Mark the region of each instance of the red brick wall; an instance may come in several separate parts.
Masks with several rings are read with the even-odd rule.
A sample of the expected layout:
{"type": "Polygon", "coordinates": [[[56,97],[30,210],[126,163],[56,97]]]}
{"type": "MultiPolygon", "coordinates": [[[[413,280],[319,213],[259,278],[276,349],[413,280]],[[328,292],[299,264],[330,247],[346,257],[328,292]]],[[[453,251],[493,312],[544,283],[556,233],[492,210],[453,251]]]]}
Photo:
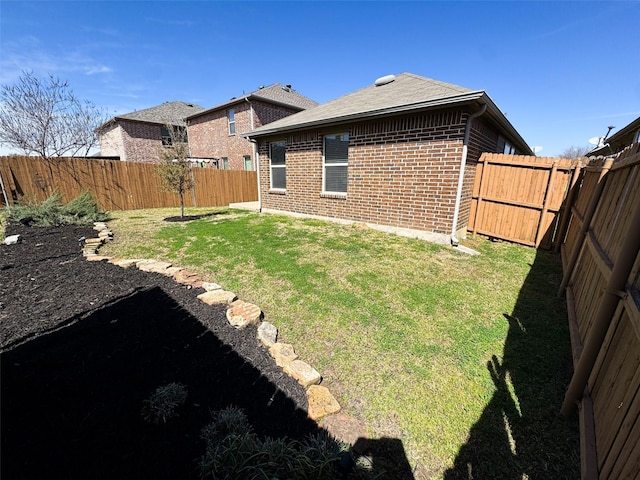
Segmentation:
{"type": "Polygon", "coordinates": [[[469,222],[469,218],[473,186],[475,178],[477,162],[483,152],[496,152],[498,140],[498,133],[491,124],[486,121],[481,116],[474,119],[470,133],[465,171],[457,229],[466,229],[469,222]]]}
{"type": "Polygon", "coordinates": [[[450,235],[451,230],[466,118],[463,111],[443,111],[355,124],[328,131],[314,130],[289,135],[286,139],[287,188],[285,193],[269,191],[269,158],[268,140],[274,141],[283,139],[277,137],[260,141],[261,182],[263,208],[267,208],[420,230],[450,235]],[[349,151],[348,190],[347,196],[332,198],[322,194],[322,134],[347,132],[350,136],[349,151]]]}
{"type": "Polygon", "coordinates": [[[159,152],[162,147],[161,134],[161,126],[159,125],[123,120],[118,120],[122,130],[122,139],[125,155],[121,160],[137,162],[156,162],[159,158],[159,152]]]}
{"type": "MultiPolygon", "coordinates": [[[[252,143],[245,138],[241,134],[252,130],[251,123],[251,111],[249,102],[244,101],[229,107],[209,112],[190,120],[188,126],[188,133],[191,157],[220,158],[228,157],[230,169],[244,169],[244,155],[251,156],[255,166],[252,143]],[[236,134],[229,135],[227,112],[228,108],[233,108],[235,112],[236,134]]],[[[253,129],[297,112],[296,110],[278,106],[269,103],[252,100],[251,104],[254,110],[253,121],[253,129]]]]}

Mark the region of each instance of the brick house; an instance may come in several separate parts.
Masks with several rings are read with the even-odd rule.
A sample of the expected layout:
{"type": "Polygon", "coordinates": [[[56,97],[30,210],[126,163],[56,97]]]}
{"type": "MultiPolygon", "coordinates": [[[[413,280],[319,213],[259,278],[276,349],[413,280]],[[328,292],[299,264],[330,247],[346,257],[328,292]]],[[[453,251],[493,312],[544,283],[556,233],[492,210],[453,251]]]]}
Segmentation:
{"type": "Polygon", "coordinates": [[[255,170],[255,154],[253,144],[240,132],[246,132],[301,111],[318,105],[316,102],[298,93],[288,85],[275,84],[261,88],[255,91],[211,108],[190,115],[187,119],[190,155],[197,158],[214,158],[222,169],[234,169],[255,170]]]}
{"type": "Polygon", "coordinates": [[[200,106],[179,101],[172,101],[153,107],[114,117],[98,128],[98,132],[100,147],[100,156],[117,156],[122,161],[145,162],[157,161],[159,149],[171,141],[167,125],[171,125],[177,128],[186,128],[185,117],[204,109],[200,106]]]}
{"type": "Polygon", "coordinates": [[[466,234],[476,163],[483,151],[532,155],[532,151],[504,115],[484,91],[477,91],[407,73],[379,78],[376,83],[355,92],[245,133],[258,144],[260,211],[285,212],[306,216],[362,222],[372,227],[439,242],[456,244],[466,234]]]}

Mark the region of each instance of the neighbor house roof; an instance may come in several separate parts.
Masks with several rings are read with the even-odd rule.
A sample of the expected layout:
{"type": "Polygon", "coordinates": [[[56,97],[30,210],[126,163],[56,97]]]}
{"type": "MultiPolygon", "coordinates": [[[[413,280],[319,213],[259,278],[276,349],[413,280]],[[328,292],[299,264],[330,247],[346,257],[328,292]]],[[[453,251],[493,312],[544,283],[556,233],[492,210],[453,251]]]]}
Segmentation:
{"type": "Polygon", "coordinates": [[[276,121],[245,134],[250,137],[259,137],[294,130],[299,130],[316,127],[349,123],[354,121],[400,114],[409,112],[467,104],[487,105],[487,114],[509,135],[511,140],[524,152],[532,153],[530,148],[500,110],[484,91],[474,90],[408,73],[402,73],[394,77],[390,76],[391,81],[378,85],[374,84],[328,102],[276,121]]]}
{"type": "Polygon", "coordinates": [[[593,150],[587,153],[587,156],[594,156],[615,154],[619,152],[629,145],[637,141],[640,134],[640,116],[633,121],[609,137],[605,141],[605,145],[594,148],[593,150]]]}
{"type": "Polygon", "coordinates": [[[152,107],[113,117],[113,118],[104,124],[101,128],[109,124],[114,121],[121,119],[148,123],[159,124],[163,125],[168,124],[186,126],[185,118],[197,112],[204,110],[201,106],[180,101],[171,101],[152,107]]]}
{"type": "Polygon", "coordinates": [[[228,101],[208,109],[197,112],[189,116],[189,119],[194,118],[209,113],[213,111],[222,109],[246,100],[256,99],[298,110],[302,110],[314,107],[319,104],[311,99],[300,94],[289,85],[284,85],[276,83],[268,86],[261,87],[257,90],[239,97],[234,97],[228,101]]]}

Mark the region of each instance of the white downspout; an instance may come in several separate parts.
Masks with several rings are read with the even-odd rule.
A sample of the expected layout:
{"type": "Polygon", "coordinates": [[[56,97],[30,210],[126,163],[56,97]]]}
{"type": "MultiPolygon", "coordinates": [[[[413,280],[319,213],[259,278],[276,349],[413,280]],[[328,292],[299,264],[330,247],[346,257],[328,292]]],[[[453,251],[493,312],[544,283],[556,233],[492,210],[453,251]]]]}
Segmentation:
{"type": "Polygon", "coordinates": [[[460,169],[457,189],[451,234],[451,242],[452,246],[458,246],[459,240],[456,235],[456,229],[459,215],[464,179],[464,175],[468,152],[468,145],[472,123],[474,119],[482,115],[486,111],[487,105],[484,103],[479,111],[469,116],[467,120],[463,142],[463,148],[460,165],[460,169]]]}
{"type": "MultiPolygon", "coordinates": [[[[262,211],[261,190],[260,174],[259,161],[259,155],[257,145],[257,141],[254,139],[249,139],[252,144],[253,152],[253,157],[255,160],[257,178],[258,200],[258,210],[261,214],[262,211]]],[[[253,131],[254,129],[254,111],[253,106],[251,102],[248,98],[244,98],[250,106],[250,123],[251,121],[250,130],[253,131]]]]}
{"type": "Polygon", "coordinates": [[[258,194],[258,212],[261,214],[262,210],[261,182],[260,171],[259,155],[257,145],[257,141],[254,139],[250,139],[253,145],[254,156],[256,163],[257,182],[258,194]]]}

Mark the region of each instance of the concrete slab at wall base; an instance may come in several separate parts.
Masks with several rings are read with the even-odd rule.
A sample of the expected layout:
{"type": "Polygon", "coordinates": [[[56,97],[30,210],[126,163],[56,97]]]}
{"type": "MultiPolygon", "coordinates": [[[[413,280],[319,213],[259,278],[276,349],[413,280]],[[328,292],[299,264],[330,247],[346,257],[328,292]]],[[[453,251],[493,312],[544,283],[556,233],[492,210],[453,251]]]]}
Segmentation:
{"type": "MultiPolygon", "coordinates": [[[[384,232],[401,236],[423,240],[428,242],[447,246],[451,246],[451,235],[429,232],[406,228],[381,225],[365,222],[364,224],[369,228],[384,232]]],[[[260,213],[266,213],[286,215],[298,218],[306,218],[327,221],[345,225],[362,224],[363,222],[308,214],[304,214],[274,209],[263,208],[260,213]]],[[[472,254],[479,254],[479,253],[467,247],[460,247],[454,247],[461,252],[472,254]]],[[[466,230],[458,231],[458,238],[462,239],[466,238],[466,230]]]]}

